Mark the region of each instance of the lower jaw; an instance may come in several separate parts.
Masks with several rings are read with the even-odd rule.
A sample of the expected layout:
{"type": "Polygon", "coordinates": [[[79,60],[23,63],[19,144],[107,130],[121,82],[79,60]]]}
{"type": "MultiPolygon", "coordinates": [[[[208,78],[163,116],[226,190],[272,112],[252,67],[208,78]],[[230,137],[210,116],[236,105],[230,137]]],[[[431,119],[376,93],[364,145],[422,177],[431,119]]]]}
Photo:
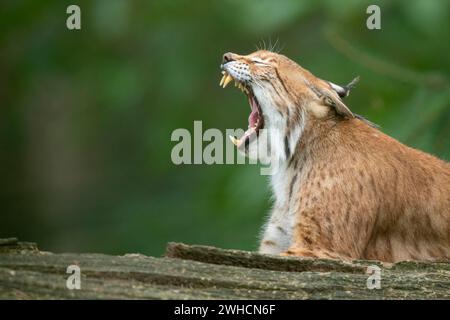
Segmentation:
{"type": "Polygon", "coordinates": [[[230,137],[233,143],[240,150],[247,148],[249,144],[255,140],[258,137],[260,128],[249,128],[239,140],[233,137],[230,137]]]}

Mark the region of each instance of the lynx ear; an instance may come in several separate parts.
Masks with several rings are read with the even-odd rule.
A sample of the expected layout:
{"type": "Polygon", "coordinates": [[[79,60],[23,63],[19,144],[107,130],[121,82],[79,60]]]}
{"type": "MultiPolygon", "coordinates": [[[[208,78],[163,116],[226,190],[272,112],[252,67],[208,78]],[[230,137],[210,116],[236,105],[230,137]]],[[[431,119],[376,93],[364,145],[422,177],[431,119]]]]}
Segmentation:
{"type": "Polygon", "coordinates": [[[311,83],[309,83],[309,87],[316,96],[321,102],[321,104],[335,109],[337,113],[345,117],[352,118],[356,117],[351,111],[342,101],[338,93],[330,87],[329,82],[321,80],[320,85],[314,85],[311,83]],[[326,85],[323,84],[326,83],[326,85]]]}
{"type": "Polygon", "coordinates": [[[351,111],[342,101],[338,95],[334,92],[323,92],[322,90],[322,96],[321,98],[323,103],[326,105],[334,108],[338,114],[348,118],[353,118],[355,117],[353,113],[351,111]]]}

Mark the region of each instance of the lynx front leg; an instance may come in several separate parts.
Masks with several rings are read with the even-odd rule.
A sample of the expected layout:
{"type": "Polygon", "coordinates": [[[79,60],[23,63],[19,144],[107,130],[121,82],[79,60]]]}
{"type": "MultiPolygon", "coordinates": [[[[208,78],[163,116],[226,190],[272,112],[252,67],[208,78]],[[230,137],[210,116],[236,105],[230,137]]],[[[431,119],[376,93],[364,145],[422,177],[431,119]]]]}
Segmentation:
{"type": "Polygon", "coordinates": [[[261,242],[259,248],[259,253],[270,254],[279,254],[284,251],[288,249],[292,242],[292,234],[291,227],[289,221],[283,214],[281,211],[274,210],[270,219],[266,225],[261,242]]]}
{"type": "Polygon", "coordinates": [[[285,256],[295,256],[319,258],[350,260],[360,258],[367,242],[368,236],[367,229],[362,221],[354,220],[351,208],[347,208],[343,213],[337,210],[328,210],[324,208],[313,208],[300,212],[298,222],[295,226],[293,232],[293,244],[281,254],[285,256]]]}

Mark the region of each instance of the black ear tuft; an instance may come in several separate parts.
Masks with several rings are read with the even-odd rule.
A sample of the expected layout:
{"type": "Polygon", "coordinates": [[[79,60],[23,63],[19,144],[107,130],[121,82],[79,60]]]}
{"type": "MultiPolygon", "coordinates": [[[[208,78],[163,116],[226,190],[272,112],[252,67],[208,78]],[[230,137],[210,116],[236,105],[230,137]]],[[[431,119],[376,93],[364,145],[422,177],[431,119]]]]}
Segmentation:
{"type": "Polygon", "coordinates": [[[350,91],[356,84],[359,80],[359,76],[355,78],[350,82],[350,83],[344,86],[340,86],[328,81],[329,84],[334,91],[342,98],[346,97],[349,95],[350,91]]]}
{"type": "Polygon", "coordinates": [[[353,89],[353,88],[359,81],[360,77],[358,76],[356,77],[349,83],[345,86],[344,87],[347,93],[346,96],[348,96],[348,93],[349,95],[351,89],[353,89]]]}

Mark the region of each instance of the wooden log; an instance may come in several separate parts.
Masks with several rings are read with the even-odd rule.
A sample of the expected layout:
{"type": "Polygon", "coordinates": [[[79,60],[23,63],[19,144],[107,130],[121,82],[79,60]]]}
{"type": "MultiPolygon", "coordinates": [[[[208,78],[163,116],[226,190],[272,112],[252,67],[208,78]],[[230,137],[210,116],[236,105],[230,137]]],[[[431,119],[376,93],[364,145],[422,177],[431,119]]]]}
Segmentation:
{"type": "Polygon", "coordinates": [[[363,265],[334,260],[285,257],[235,250],[226,250],[208,246],[190,245],[179,243],[168,243],[166,250],[166,256],[169,257],[203,262],[222,265],[237,266],[241,267],[262,269],[278,271],[283,271],[302,272],[306,271],[327,272],[332,271],[365,274],[367,268],[363,265]]]}
{"type": "Polygon", "coordinates": [[[450,299],[450,262],[405,262],[386,267],[378,262],[368,261],[357,261],[352,263],[330,260],[301,259],[262,255],[256,253],[233,250],[225,250],[211,247],[169,243],[165,258],[150,257],[139,254],[129,254],[121,256],[87,253],[78,254],[70,253],[56,254],[38,251],[34,245],[19,245],[19,241],[2,241],[0,253],[0,299],[7,299],[213,299],[436,299],[450,299]],[[381,289],[368,290],[366,269],[367,265],[378,265],[382,268],[381,289]],[[66,273],[67,267],[74,264],[79,265],[81,273],[81,290],[69,290],[66,285],[66,280],[71,275],[66,273]]]}

